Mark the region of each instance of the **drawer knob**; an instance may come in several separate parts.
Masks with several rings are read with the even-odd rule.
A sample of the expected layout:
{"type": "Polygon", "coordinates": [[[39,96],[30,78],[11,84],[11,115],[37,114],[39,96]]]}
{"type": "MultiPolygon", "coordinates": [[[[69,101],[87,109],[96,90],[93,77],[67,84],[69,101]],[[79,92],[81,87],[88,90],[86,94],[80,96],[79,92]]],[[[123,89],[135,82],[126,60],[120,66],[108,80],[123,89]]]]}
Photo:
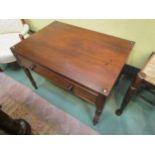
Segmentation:
{"type": "Polygon", "coordinates": [[[67,88],[68,91],[72,91],[73,89],[73,85],[70,84],[67,88]]]}
{"type": "Polygon", "coordinates": [[[33,70],[36,68],[36,65],[34,64],[29,67],[32,71],[33,70]]]}

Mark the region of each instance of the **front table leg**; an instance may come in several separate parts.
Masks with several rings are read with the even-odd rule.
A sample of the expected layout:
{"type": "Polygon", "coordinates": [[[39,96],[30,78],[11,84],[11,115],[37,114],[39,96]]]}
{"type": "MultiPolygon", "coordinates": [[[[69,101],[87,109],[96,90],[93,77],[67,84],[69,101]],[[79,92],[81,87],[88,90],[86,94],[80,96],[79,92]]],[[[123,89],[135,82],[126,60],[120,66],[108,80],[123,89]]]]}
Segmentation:
{"type": "Polygon", "coordinates": [[[25,73],[31,82],[35,89],[37,89],[38,88],[35,81],[34,80],[31,74],[30,70],[24,67],[22,67],[25,73]]]}
{"type": "Polygon", "coordinates": [[[100,117],[104,107],[106,99],[106,97],[100,94],[99,95],[97,98],[96,105],[95,103],[96,107],[96,110],[95,115],[93,120],[93,124],[96,125],[99,121],[100,117]]]}

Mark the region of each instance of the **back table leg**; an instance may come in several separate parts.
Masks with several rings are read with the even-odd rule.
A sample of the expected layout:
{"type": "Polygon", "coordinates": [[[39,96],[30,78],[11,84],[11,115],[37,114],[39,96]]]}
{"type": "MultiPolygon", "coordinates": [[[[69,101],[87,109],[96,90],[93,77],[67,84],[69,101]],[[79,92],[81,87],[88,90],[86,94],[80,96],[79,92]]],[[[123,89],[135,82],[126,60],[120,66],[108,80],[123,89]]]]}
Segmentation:
{"type": "Polygon", "coordinates": [[[116,113],[115,111],[116,115],[119,115],[117,116],[121,115],[128,104],[133,95],[137,92],[142,85],[143,81],[145,77],[145,74],[140,72],[139,74],[138,72],[138,74],[131,84],[131,85],[128,89],[127,93],[125,95],[122,103],[120,108],[117,110],[116,109],[116,113]]]}
{"type": "Polygon", "coordinates": [[[106,97],[100,94],[97,99],[96,104],[96,112],[93,120],[93,124],[96,125],[99,121],[101,115],[105,104],[106,98],[106,97]]]}
{"type": "Polygon", "coordinates": [[[34,80],[32,76],[30,71],[28,71],[30,70],[24,67],[23,68],[23,69],[25,73],[31,82],[35,89],[37,89],[38,88],[35,81],[34,80]]]}

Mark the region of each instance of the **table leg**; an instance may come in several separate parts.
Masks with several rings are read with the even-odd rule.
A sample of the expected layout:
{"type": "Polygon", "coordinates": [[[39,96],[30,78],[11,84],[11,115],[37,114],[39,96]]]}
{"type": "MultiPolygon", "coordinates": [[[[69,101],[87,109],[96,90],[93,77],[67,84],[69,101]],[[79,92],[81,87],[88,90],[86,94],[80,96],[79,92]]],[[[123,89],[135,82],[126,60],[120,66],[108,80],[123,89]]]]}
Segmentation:
{"type": "Polygon", "coordinates": [[[96,110],[95,115],[93,120],[93,124],[96,125],[99,121],[101,115],[105,104],[106,98],[106,97],[100,94],[98,97],[95,106],[96,104],[96,110]]]}
{"type": "Polygon", "coordinates": [[[117,111],[116,109],[116,113],[115,111],[116,115],[118,115],[118,116],[122,114],[124,110],[127,106],[130,100],[135,93],[136,95],[136,93],[138,90],[142,85],[145,75],[143,73],[139,73],[133,81],[127,91],[127,93],[126,93],[121,105],[121,106],[117,111]]]}
{"type": "Polygon", "coordinates": [[[23,69],[25,73],[34,87],[36,90],[38,88],[35,81],[34,80],[31,74],[30,70],[24,67],[23,68],[23,69]]]}

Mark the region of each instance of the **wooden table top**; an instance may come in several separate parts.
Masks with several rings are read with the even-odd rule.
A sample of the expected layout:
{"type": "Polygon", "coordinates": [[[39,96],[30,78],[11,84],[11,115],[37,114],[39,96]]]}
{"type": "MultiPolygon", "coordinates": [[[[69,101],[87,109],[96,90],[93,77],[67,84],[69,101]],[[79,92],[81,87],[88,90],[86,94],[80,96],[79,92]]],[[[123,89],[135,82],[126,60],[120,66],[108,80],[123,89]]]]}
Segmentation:
{"type": "Polygon", "coordinates": [[[118,77],[134,44],[134,42],[104,34],[73,26],[56,21],[52,23],[38,32],[32,35],[32,36],[16,45],[15,46],[15,50],[18,54],[22,55],[39,64],[61,75],[70,79],[75,82],[80,84],[94,91],[108,96],[118,77]]]}

